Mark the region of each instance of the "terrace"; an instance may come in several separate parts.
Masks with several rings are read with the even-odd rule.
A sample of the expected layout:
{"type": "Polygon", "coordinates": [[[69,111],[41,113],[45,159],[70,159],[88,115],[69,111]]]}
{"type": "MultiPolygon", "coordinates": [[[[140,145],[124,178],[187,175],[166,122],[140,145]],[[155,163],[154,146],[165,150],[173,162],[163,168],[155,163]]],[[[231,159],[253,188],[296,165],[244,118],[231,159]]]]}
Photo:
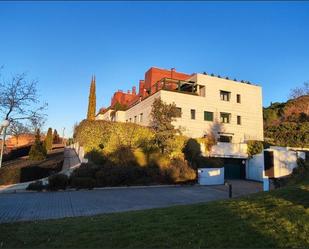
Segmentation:
{"type": "Polygon", "coordinates": [[[154,84],[151,88],[147,89],[147,93],[150,95],[160,90],[166,90],[179,92],[183,93],[196,95],[200,95],[198,90],[200,86],[195,83],[197,82],[190,81],[180,80],[169,78],[164,78],[154,84]]]}

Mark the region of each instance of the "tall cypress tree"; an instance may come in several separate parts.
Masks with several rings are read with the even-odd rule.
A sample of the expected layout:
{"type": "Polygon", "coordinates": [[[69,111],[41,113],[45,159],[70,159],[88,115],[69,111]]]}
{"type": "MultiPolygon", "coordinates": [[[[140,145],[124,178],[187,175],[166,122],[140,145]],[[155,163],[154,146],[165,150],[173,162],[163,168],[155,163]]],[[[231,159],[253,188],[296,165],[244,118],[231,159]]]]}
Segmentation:
{"type": "Polygon", "coordinates": [[[55,144],[59,143],[59,137],[58,133],[56,129],[54,129],[53,136],[53,143],[55,144]]]}
{"type": "Polygon", "coordinates": [[[45,144],[47,151],[48,151],[52,150],[53,138],[52,128],[49,128],[45,139],[45,144]]]}
{"type": "Polygon", "coordinates": [[[89,96],[88,109],[87,116],[87,120],[95,120],[96,108],[96,81],[95,76],[93,76],[91,82],[89,96]]]}

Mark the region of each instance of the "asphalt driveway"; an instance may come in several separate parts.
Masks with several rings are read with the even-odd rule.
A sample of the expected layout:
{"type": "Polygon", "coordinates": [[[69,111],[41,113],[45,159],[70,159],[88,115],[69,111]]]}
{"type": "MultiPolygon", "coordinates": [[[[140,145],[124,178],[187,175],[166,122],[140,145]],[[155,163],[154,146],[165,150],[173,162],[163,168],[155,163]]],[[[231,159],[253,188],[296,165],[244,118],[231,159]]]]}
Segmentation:
{"type": "MultiPolygon", "coordinates": [[[[105,213],[117,212],[155,208],[204,202],[228,198],[227,186],[166,186],[164,187],[147,187],[127,188],[105,189],[100,189],[88,191],[72,191],[50,192],[29,192],[0,194],[0,223],[35,220],[63,218],[66,217],[87,216],[105,213]]],[[[261,190],[259,183],[240,181],[234,183],[234,196],[244,195],[261,190]]]]}

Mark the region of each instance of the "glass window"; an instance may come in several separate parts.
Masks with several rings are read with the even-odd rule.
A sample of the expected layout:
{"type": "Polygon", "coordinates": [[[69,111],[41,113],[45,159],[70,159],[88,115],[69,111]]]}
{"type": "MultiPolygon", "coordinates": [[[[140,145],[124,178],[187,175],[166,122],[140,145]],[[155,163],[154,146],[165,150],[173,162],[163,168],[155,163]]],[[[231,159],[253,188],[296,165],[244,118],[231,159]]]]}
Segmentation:
{"type": "Polygon", "coordinates": [[[241,125],[241,116],[237,116],[237,124],[240,125],[241,125]]]}
{"type": "Polygon", "coordinates": [[[231,115],[230,113],[220,113],[220,119],[221,123],[230,123],[231,115]]]}
{"type": "Polygon", "coordinates": [[[137,121],[137,116],[134,116],[134,123],[138,122],[137,121]]]}
{"type": "Polygon", "coordinates": [[[220,90],[220,99],[224,101],[230,101],[230,92],[220,90]]]}
{"type": "Polygon", "coordinates": [[[138,121],[143,122],[143,113],[140,113],[140,120],[138,121]]]}
{"type": "Polygon", "coordinates": [[[182,115],[182,109],[178,107],[176,107],[177,111],[176,116],[176,118],[180,118],[182,115]]]}
{"type": "Polygon", "coordinates": [[[213,121],[213,112],[204,111],[204,120],[207,121],[213,121]]]}
{"type": "Polygon", "coordinates": [[[195,120],[195,117],[196,113],[195,109],[191,109],[191,119],[195,120]]]}
{"type": "Polygon", "coordinates": [[[132,118],[131,119],[130,117],[129,122],[132,122],[132,118]]]}
{"type": "Polygon", "coordinates": [[[241,95],[239,94],[237,94],[237,103],[241,103],[241,95]]]}
{"type": "Polygon", "coordinates": [[[219,139],[217,140],[220,142],[226,142],[230,143],[232,140],[232,136],[230,136],[220,135],[219,139]]]}

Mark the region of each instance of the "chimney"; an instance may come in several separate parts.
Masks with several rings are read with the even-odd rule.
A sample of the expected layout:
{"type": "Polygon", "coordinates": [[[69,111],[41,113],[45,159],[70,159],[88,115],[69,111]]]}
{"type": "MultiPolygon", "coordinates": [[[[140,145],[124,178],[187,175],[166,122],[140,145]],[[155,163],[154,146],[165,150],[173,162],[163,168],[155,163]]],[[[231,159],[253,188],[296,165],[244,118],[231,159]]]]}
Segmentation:
{"type": "Polygon", "coordinates": [[[144,91],[144,80],[140,80],[139,83],[139,95],[143,95],[144,91]]]}
{"type": "Polygon", "coordinates": [[[132,88],[132,94],[135,95],[136,95],[136,87],[134,85],[132,88]]]}
{"type": "Polygon", "coordinates": [[[171,68],[171,77],[173,80],[173,75],[176,70],[175,68],[171,68]]]}

